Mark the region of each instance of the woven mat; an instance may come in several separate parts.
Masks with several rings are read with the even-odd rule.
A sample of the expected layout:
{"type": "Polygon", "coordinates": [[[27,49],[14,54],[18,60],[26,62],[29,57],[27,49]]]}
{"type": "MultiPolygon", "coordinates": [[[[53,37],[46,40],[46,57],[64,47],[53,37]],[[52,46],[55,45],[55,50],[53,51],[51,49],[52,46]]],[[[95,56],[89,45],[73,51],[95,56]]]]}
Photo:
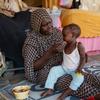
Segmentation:
{"type": "MultiPolygon", "coordinates": [[[[56,100],[56,98],[61,94],[59,93],[61,92],[57,91],[53,94],[47,97],[43,98],[42,99],[40,95],[45,89],[40,87],[39,85],[35,85],[25,80],[21,82],[13,85],[11,84],[10,84],[3,88],[2,89],[0,93],[0,100],[15,100],[15,98],[11,91],[13,87],[21,85],[27,85],[31,86],[30,94],[28,98],[26,99],[29,100],[56,100]]],[[[86,72],[96,75],[99,77],[100,77],[100,62],[98,61],[94,61],[87,63],[84,68],[83,70],[86,72]]],[[[80,100],[78,99],[74,97],[75,98],[69,97],[65,99],[68,100],[80,100]]]]}
{"type": "Polygon", "coordinates": [[[96,75],[99,79],[100,77],[100,61],[94,61],[90,62],[86,64],[85,65],[83,69],[83,71],[84,71],[91,74],[96,75]]]}
{"type": "MultiPolygon", "coordinates": [[[[49,96],[45,97],[44,98],[39,95],[46,89],[40,87],[39,85],[35,85],[25,80],[21,82],[13,85],[9,84],[10,85],[3,89],[2,90],[0,94],[0,100],[16,100],[14,96],[11,91],[13,87],[21,85],[27,85],[31,86],[31,91],[30,89],[29,97],[25,100],[56,100],[57,98],[60,94],[60,93],[61,92],[57,91],[53,94],[49,96]]],[[[67,97],[66,100],[71,100],[75,100],[75,98],[73,99],[71,98],[73,97],[67,97]]],[[[77,98],[76,100],[79,100],[77,98]]]]}

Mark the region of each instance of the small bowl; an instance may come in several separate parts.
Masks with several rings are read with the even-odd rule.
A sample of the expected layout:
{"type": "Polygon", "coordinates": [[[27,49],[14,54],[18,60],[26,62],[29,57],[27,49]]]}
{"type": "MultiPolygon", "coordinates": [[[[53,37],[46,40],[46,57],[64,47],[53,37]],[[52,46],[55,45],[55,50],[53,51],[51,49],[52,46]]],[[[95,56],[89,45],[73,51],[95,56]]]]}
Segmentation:
{"type": "Polygon", "coordinates": [[[30,86],[26,85],[22,86],[17,86],[12,89],[13,94],[15,95],[16,99],[20,100],[28,98],[30,89],[30,86]]]}

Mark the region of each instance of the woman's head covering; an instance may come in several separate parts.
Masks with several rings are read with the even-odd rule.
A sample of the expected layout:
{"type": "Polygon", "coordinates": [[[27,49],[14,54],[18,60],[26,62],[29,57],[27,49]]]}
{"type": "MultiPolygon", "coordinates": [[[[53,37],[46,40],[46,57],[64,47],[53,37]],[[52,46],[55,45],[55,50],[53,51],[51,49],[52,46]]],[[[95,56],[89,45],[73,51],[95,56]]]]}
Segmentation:
{"type": "Polygon", "coordinates": [[[41,24],[44,18],[45,19],[51,19],[50,15],[48,13],[45,9],[41,8],[38,8],[40,9],[35,9],[37,10],[33,11],[31,19],[32,29],[33,31],[32,32],[37,33],[41,32],[40,31],[41,24]]]}

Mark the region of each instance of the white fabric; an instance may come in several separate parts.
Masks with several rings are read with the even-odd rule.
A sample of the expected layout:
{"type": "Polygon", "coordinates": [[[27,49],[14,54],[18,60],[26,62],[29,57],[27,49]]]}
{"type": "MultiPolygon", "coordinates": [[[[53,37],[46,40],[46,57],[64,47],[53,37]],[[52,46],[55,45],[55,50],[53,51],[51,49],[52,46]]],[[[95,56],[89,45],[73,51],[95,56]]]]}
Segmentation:
{"type": "Polygon", "coordinates": [[[95,11],[100,12],[100,0],[81,0],[81,4],[80,9],[92,11],[95,11]]]}
{"type": "Polygon", "coordinates": [[[63,61],[62,65],[65,70],[67,69],[65,68],[69,69],[72,69],[72,71],[75,71],[79,65],[80,59],[80,57],[79,52],[77,46],[74,51],[70,54],[65,54],[64,50],[63,53],[63,61]]]}
{"type": "Polygon", "coordinates": [[[10,1],[6,0],[5,1],[4,3],[5,9],[10,10],[15,12],[19,12],[25,10],[29,9],[28,8],[28,6],[21,0],[8,0],[10,1]]]}

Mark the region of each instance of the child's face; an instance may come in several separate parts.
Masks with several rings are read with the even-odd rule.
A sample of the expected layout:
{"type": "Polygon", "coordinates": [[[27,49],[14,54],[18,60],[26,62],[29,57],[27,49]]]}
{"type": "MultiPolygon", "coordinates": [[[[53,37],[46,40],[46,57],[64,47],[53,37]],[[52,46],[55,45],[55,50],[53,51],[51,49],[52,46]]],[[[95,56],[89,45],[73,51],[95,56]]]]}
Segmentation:
{"type": "Polygon", "coordinates": [[[63,35],[63,40],[67,42],[68,43],[72,42],[73,40],[73,34],[71,32],[65,31],[65,33],[63,35]]]}

